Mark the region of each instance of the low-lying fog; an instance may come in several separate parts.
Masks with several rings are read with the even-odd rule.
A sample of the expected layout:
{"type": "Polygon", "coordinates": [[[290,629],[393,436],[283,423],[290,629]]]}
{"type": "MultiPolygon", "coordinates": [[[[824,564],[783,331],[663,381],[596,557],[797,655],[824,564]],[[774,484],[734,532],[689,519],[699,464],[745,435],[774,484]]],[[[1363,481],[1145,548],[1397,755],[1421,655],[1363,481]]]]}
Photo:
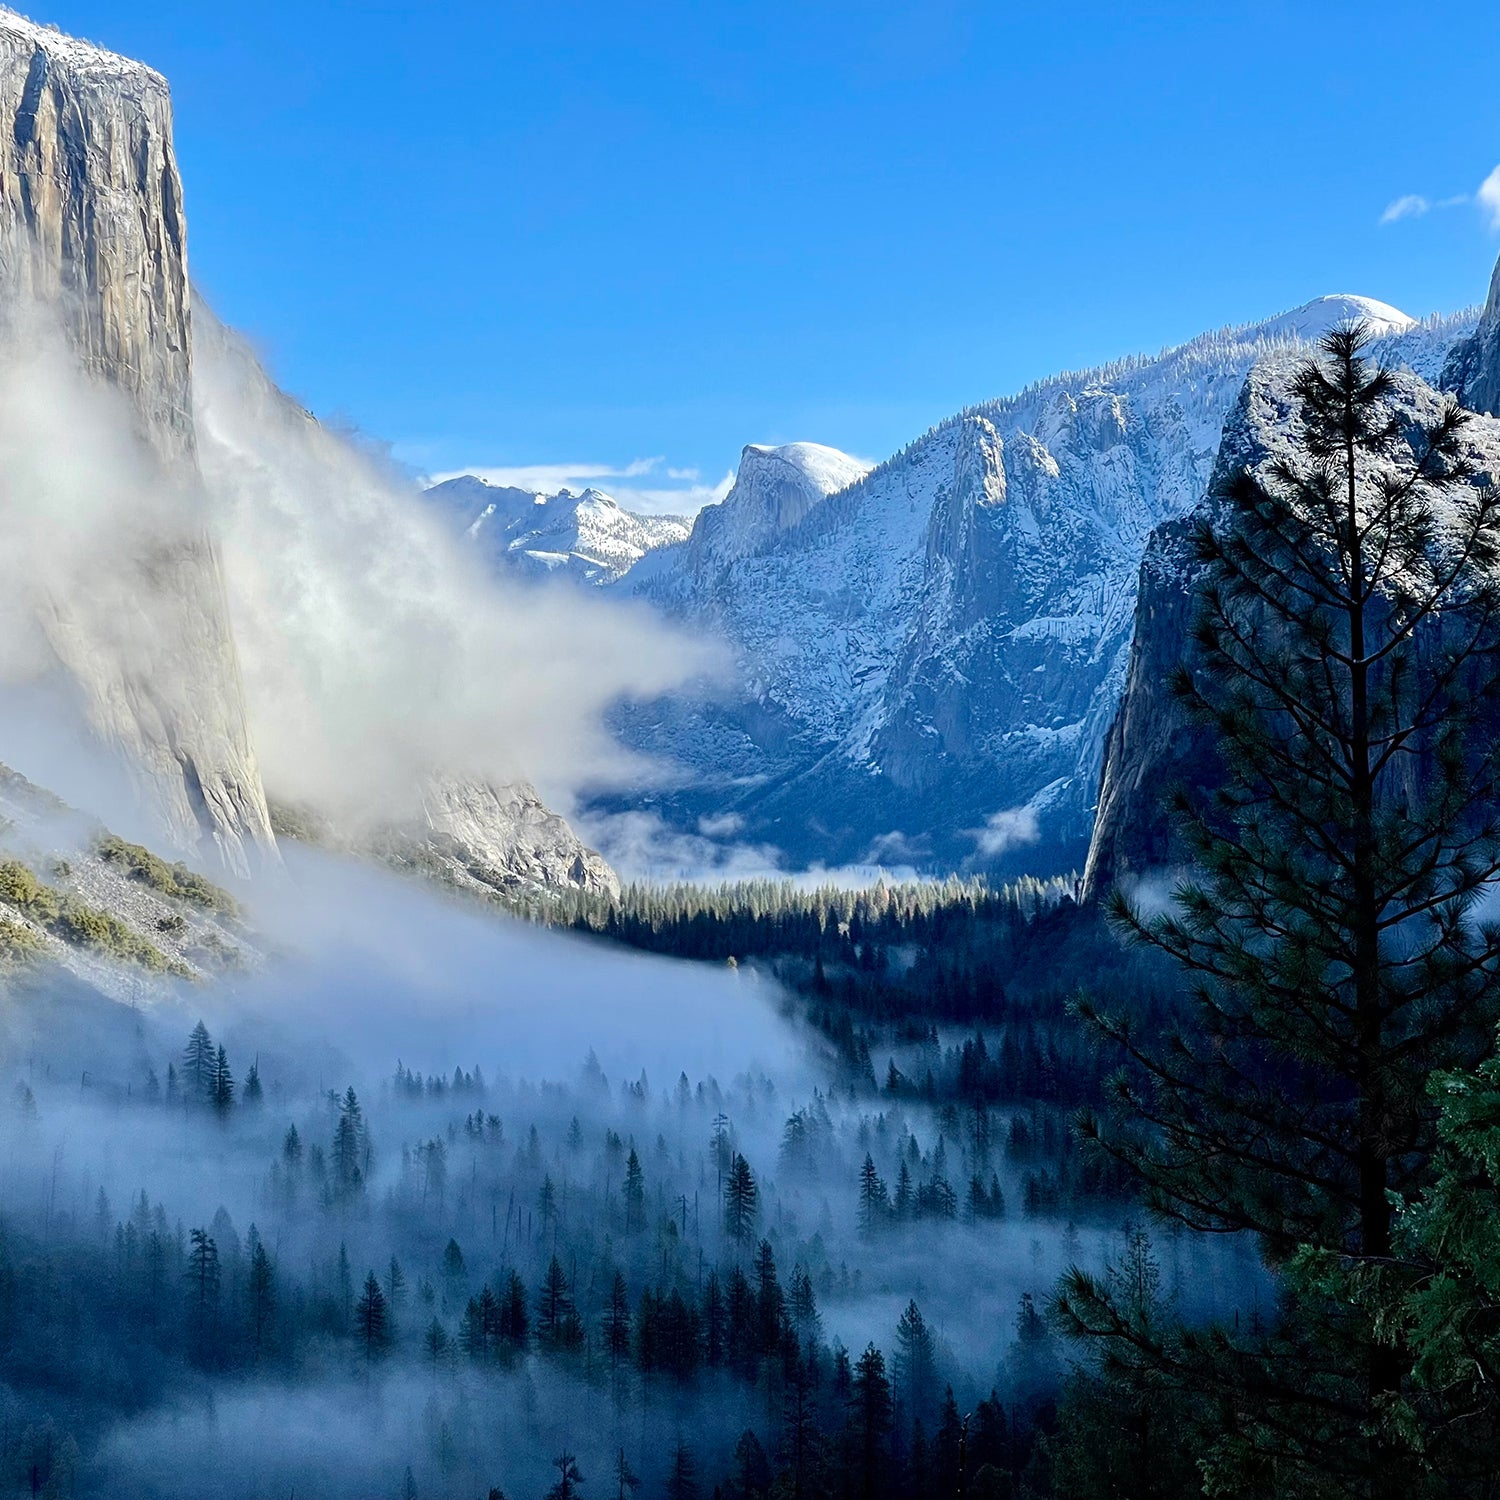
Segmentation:
{"type": "MultiPolygon", "coordinates": [[[[967,1403],[995,1388],[1014,1401],[1063,1368],[1067,1350],[1047,1348],[1048,1371],[1022,1368],[1016,1317],[1023,1292],[1041,1304],[1068,1263],[1099,1268],[1124,1245],[1123,1224],[1026,1217],[1017,1175],[999,1143],[985,1154],[928,1108],[856,1093],[784,994],[754,972],[643,957],[461,906],[401,879],[324,856],[292,851],[284,877],[256,892],[253,919],[278,950],[265,972],[182,991],[148,1010],[124,1009],[63,982],[33,985],[4,1010],[0,1050],[6,1093],[21,1089],[0,1159],[6,1219],[47,1249],[90,1242],[126,1278],[130,1237],[208,1230],[219,1255],[224,1325],[242,1342],[252,1225],[276,1269],[276,1318],[319,1325],[293,1361],[240,1360],[233,1379],[145,1380],[150,1396],[109,1416],[89,1471],[124,1493],[201,1495],[210,1472],[215,1494],[396,1495],[409,1468],[418,1493],[541,1495],[555,1454],[570,1450],[602,1484],[621,1445],[649,1484],[657,1484],[683,1432],[703,1463],[722,1466],[765,1402],[710,1382],[612,1400],[598,1333],[616,1270],[631,1293],[680,1286],[700,1295],[709,1274],[754,1269],[761,1240],[770,1245],[783,1287],[804,1271],[816,1298],[819,1331],[856,1353],[872,1341],[892,1355],[898,1318],[915,1298],[934,1334],[939,1375],[967,1403]],[[583,1352],[562,1363],[535,1355],[489,1370],[457,1351],[468,1299],[518,1273],[534,1300],[556,1255],[587,1338],[583,1352]],[[891,1185],[905,1160],[914,1182],[998,1179],[1010,1208],[1001,1219],[862,1226],[859,1174],[867,1153],[891,1185]],[[189,1106],[184,1048],[199,1019],[225,1051],[239,1097],[227,1114],[189,1106]],[[391,1296],[392,1348],[378,1364],[342,1324],[369,1271],[387,1285],[394,1257],[405,1281],[391,1296]],[[743,1238],[726,1226],[723,1185],[739,1152],[752,1170],[758,1196],[743,1238]],[[340,1122],[352,1087],[363,1119],[355,1186],[339,1183],[340,1122]],[[252,1063],[264,1093],[258,1105],[243,1098],[252,1063]],[[435,1324],[449,1344],[438,1358],[424,1339],[435,1324]],[[641,1170],[636,1200],[627,1181],[632,1150],[641,1170]]],[[[1180,1237],[1158,1244],[1165,1291],[1195,1313],[1228,1309],[1254,1272],[1234,1248],[1180,1237]]],[[[175,1284],[153,1293],[175,1307],[185,1293],[175,1284]]]]}

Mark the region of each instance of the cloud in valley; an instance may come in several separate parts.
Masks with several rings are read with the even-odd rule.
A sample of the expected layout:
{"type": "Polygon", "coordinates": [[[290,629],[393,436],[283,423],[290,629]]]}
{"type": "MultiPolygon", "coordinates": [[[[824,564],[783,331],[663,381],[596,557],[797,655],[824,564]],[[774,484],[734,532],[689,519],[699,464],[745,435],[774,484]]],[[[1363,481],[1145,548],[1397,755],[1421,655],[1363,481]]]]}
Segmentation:
{"type": "Polygon", "coordinates": [[[970,836],[974,838],[978,853],[987,857],[997,857],[1016,848],[1035,843],[1039,837],[1037,809],[1029,805],[1000,810],[988,816],[982,828],[970,831],[970,836]]]}
{"type": "Polygon", "coordinates": [[[257,751],[272,797],[310,803],[349,819],[371,807],[399,815],[428,770],[500,782],[526,776],[565,807],[582,784],[636,776],[640,770],[601,725],[602,712],[620,696],[653,696],[711,665],[704,649],[627,605],[556,584],[498,583],[424,505],[414,486],[344,438],[316,424],[270,384],[243,343],[200,313],[195,351],[195,398],[201,462],[222,540],[226,584],[257,751]]]}

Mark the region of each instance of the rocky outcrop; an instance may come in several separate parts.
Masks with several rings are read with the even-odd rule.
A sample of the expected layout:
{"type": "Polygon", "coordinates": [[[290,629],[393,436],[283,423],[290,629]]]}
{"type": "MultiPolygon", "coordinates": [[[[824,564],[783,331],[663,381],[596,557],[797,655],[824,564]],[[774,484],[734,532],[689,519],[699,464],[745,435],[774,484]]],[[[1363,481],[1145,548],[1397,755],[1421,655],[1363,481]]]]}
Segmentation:
{"type": "Polygon", "coordinates": [[[1473,334],[1456,345],[1443,371],[1441,383],[1444,389],[1452,391],[1465,407],[1488,415],[1500,415],[1500,262],[1497,262],[1480,322],[1473,334]]]}
{"type": "MultiPolygon", "coordinates": [[[[129,541],[109,548],[106,577],[95,570],[34,604],[81,717],[94,736],[124,761],[147,811],[172,843],[182,850],[215,850],[225,866],[243,873],[275,846],[247,728],[217,554],[206,529],[197,492],[191,405],[190,322],[182,192],[172,148],[171,103],[165,81],[150,69],[0,12],[0,292],[12,356],[31,353],[38,320],[57,326],[85,378],[126,395],[141,453],[137,483],[150,524],[119,525],[129,541]]],[[[80,483],[118,483],[118,475],[101,473],[80,483]]]]}
{"type": "Polygon", "coordinates": [[[524,782],[503,786],[453,778],[432,778],[422,789],[422,816],[410,826],[383,831],[375,843],[389,862],[435,876],[465,892],[517,902],[571,889],[598,896],[618,896],[620,882],[605,861],[582,843],[564,819],[546,807],[534,790],[524,782]]]}
{"type": "Polygon", "coordinates": [[[743,447],[734,483],[722,502],[705,508],[699,515],[680,565],[683,574],[701,582],[705,574],[736,559],[753,555],[799,524],[826,499],[855,483],[868,472],[870,465],[836,449],[814,443],[797,442],[776,446],[752,444],[743,447]]]}
{"type": "MultiPolygon", "coordinates": [[[[1128,674],[1120,707],[1108,734],[1096,817],[1084,878],[1085,899],[1099,899],[1114,885],[1179,865],[1184,856],[1164,805],[1176,786],[1202,792],[1223,774],[1208,731],[1190,722],[1171,689],[1172,676],[1185,664],[1192,667],[1191,638],[1203,576],[1189,541],[1194,528],[1205,521],[1222,527],[1229,521],[1218,493],[1222,482],[1242,468],[1261,469],[1288,450],[1293,407],[1290,385],[1295,361],[1284,355],[1254,367],[1225,427],[1208,493],[1191,514],[1160,527],[1152,534],[1141,569],[1128,674]]],[[[1500,421],[1476,420],[1465,437],[1466,452],[1480,485],[1500,478],[1500,421]]],[[[1417,375],[1398,374],[1393,401],[1405,423],[1430,422],[1441,409],[1442,395],[1417,375]]]]}

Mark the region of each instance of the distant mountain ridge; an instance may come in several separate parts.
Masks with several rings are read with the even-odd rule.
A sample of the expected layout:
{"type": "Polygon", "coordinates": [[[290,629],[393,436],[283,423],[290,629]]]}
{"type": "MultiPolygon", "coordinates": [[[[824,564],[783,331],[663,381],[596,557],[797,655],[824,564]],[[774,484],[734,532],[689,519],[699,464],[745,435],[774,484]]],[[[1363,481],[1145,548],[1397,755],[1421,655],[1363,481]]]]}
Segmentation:
{"type": "Polygon", "coordinates": [[[425,496],[447,514],[495,568],[535,577],[561,573],[588,584],[614,583],[654,549],[685,541],[693,527],[689,517],[628,512],[611,496],[591,486],[577,495],[566,489],[550,494],[492,484],[477,475],[463,475],[428,487],[425,496]]]}
{"type": "Polygon", "coordinates": [[[967,408],[873,469],[832,449],[816,473],[782,449],[746,448],[735,485],[723,503],[703,510],[688,541],[653,552],[615,583],[683,624],[723,635],[737,658],[735,682],[620,709],[617,728],[630,746],[678,769],[677,779],[636,797],[599,798],[596,812],[647,811],[678,833],[721,822],[736,840],[778,848],[788,864],[877,862],[1039,874],[1081,867],[1089,845],[1105,742],[1125,684],[1141,560],[1154,529],[1188,512],[1205,492],[1224,424],[1252,367],[1270,353],[1299,348],[1336,323],[1363,316],[1381,333],[1381,356],[1435,382],[1454,345],[1475,328],[1471,315],[1419,322],[1376,300],[1337,294],[1259,323],[1208,334],[1164,353],[1043,380],[1015,396],[967,408]],[[773,465],[792,494],[766,482],[773,465]]]}

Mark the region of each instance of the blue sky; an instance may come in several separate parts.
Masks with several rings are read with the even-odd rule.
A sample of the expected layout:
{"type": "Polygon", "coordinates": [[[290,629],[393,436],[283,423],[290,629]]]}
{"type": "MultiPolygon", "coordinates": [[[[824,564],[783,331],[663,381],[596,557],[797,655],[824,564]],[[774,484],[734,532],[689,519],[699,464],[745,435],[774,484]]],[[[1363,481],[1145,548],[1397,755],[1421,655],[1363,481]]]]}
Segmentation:
{"type": "Polygon", "coordinates": [[[1500,161],[1500,7],[1489,3],[1112,4],[784,3],[455,3],[430,5],[65,0],[36,17],[149,61],[173,80],[194,275],[223,315],[259,340],[281,382],[320,415],[354,423],[421,471],[542,466],[666,508],[719,482],[745,442],[820,441],[882,458],[952,410],[1054,371],[1153,348],[1337,291],[1367,293],[1419,315],[1480,300],[1500,246],[1500,224],[1473,198],[1500,161]],[[1436,207],[1382,224],[1386,207],[1411,194],[1436,207]]]}

